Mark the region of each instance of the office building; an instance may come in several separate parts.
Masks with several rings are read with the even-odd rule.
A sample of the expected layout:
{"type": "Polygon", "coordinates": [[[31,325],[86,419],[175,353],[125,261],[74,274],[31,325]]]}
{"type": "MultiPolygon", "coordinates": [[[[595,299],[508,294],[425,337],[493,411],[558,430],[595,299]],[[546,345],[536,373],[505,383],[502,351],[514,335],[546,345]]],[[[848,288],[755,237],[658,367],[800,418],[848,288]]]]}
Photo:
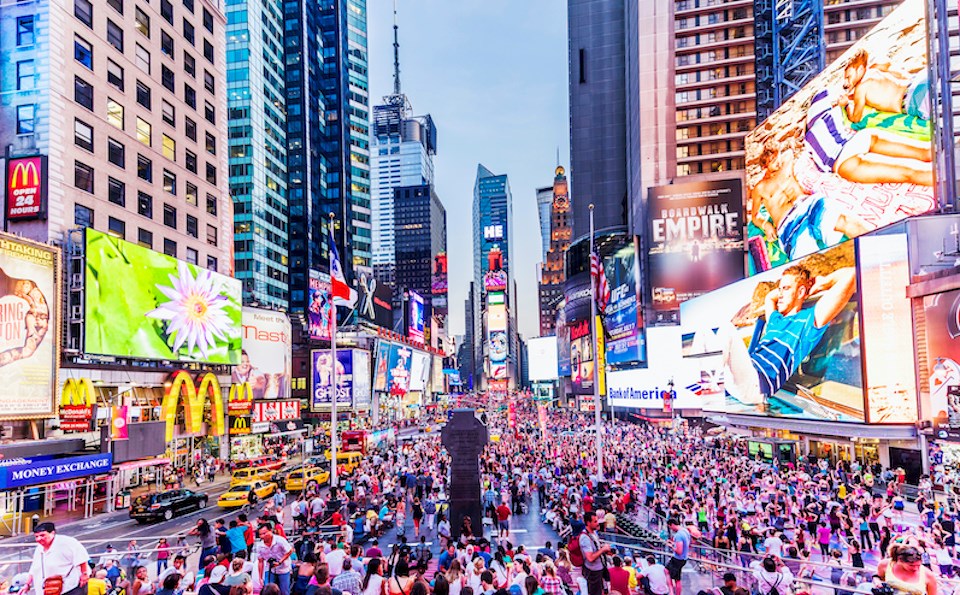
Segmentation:
{"type": "Polygon", "coordinates": [[[286,308],[289,302],[288,277],[288,224],[286,152],[286,102],[283,64],[284,30],[283,5],[279,2],[234,1],[227,3],[227,68],[230,78],[227,88],[229,143],[230,194],[234,202],[234,253],[237,278],[242,280],[244,302],[286,308]]]}
{"type": "Polygon", "coordinates": [[[3,100],[0,104],[0,137],[5,138],[8,159],[39,154],[46,158],[39,176],[47,182],[46,206],[36,218],[6,220],[6,230],[36,240],[64,245],[69,229],[91,227],[212,270],[232,274],[233,209],[227,190],[225,18],[219,4],[202,0],[145,2],[130,0],[81,0],[46,2],[30,0],[3,5],[0,14],[7,35],[0,36],[3,100]]]}
{"type": "Polygon", "coordinates": [[[556,308],[564,296],[564,283],[566,279],[564,263],[565,255],[570,244],[572,235],[570,224],[570,204],[567,180],[563,166],[558,166],[555,171],[554,184],[551,188],[550,235],[550,245],[541,272],[538,295],[540,330],[540,336],[554,335],[556,331],[556,308]]]}
{"type": "Polygon", "coordinates": [[[395,221],[396,229],[395,238],[396,286],[398,294],[407,291],[415,291],[423,297],[427,314],[424,319],[428,321],[432,306],[432,284],[434,260],[437,255],[446,252],[446,216],[445,209],[431,184],[400,187],[395,189],[396,217],[395,221]]]}
{"type": "Polygon", "coordinates": [[[467,296],[464,301],[464,312],[465,330],[463,339],[458,349],[458,361],[463,391],[468,391],[473,388],[476,376],[477,348],[478,343],[476,339],[478,331],[477,319],[479,315],[476,285],[471,281],[468,289],[467,296]]]}
{"type": "Polygon", "coordinates": [[[550,186],[536,189],[537,205],[541,236],[542,251],[541,262],[545,262],[550,245],[551,208],[553,201],[553,188],[550,186]]]}
{"type": "Polygon", "coordinates": [[[503,257],[503,269],[512,281],[513,276],[510,264],[510,249],[512,233],[512,198],[507,175],[496,175],[481,164],[478,167],[473,196],[474,281],[481,292],[483,291],[483,277],[488,269],[488,255],[492,248],[499,247],[503,257]]]}

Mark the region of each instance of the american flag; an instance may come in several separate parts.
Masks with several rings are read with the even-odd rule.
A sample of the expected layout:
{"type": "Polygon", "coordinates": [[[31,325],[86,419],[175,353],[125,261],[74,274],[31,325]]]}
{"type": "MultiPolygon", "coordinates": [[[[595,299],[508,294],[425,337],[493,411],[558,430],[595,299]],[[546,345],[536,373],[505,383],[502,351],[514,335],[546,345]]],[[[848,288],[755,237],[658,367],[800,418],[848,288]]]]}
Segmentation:
{"type": "Polygon", "coordinates": [[[610,290],[604,270],[602,261],[599,257],[596,252],[591,254],[591,277],[593,281],[598,309],[600,313],[604,313],[607,305],[610,299],[610,290]]]}

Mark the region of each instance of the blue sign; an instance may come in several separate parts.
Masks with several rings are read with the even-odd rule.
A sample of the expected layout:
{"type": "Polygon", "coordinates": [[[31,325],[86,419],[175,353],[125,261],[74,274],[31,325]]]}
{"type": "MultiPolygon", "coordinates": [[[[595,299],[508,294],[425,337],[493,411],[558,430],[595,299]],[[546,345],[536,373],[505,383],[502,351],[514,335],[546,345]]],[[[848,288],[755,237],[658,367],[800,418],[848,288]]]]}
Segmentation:
{"type": "Polygon", "coordinates": [[[423,343],[425,338],[425,309],[423,297],[414,291],[409,291],[409,319],[407,336],[412,340],[423,343]]]}
{"type": "Polygon", "coordinates": [[[53,483],[75,478],[108,473],[112,469],[113,457],[112,453],[107,453],[40,461],[36,459],[0,467],[0,489],[10,489],[25,486],[53,483]]]}
{"type": "MultiPolygon", "coordinates": [[[[315,410],[321,406],[329,407],[331,403],[331,389],[333,377],[332,358],[332,350],[314,350],[312,354],[313,364],[313,376],[311,408],[315,410]]],[[[353,407],[353,351],[348,349],[337,350],[337,406],[353,407]]]]}

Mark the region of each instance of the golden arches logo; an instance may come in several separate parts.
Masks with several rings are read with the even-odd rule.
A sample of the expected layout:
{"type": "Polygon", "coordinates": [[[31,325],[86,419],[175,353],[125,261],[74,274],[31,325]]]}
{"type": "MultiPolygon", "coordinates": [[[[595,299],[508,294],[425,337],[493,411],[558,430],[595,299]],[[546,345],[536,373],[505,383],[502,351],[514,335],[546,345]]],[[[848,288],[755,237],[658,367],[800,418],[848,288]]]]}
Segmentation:
{"type": "Polygon", "coordinates": [[[242,383],[236,383],[231,385],[228,396],[228,401],[233,402],[252,402],[254,397],[253,394],[253,386],[248,382],[244,382],[242,383]]]}
{"type": "Polygon", "coordinates": [[[249,419],[246,417],[233,417],[232,420],[230,434],[250,434],[250,428],[249,419]]]}
{"type": "Polygon", "coordinates": [[[68,378],[64,384],[60,400],[60,406],[67,406],[76,405],[93,407],[96,402],[95,391],[92,383],[89,378],[68,378]]]}
{"type": "Polygon", "coordinates": [[[10,178],[10,189],[17,189],[27,187],[37,187],[40,183],[40,177],[38,168],[36,164],[33,160],[19,161],[14,168],[10,178]]]}
{"type": "Polygon", "coordinates": [[[172,441],[176,422],[176,414],[181,395],[185,393],[184,411],[185,431],[189,433],[199,433],[202,429],[204,404],[205,398],[209,395],[210,409],[210,432],[215,435],[223,435],[225,430],[221,387],[215,375],[209,372],[198,375],[199,387],[188,372],[182,370],[172,373],[162,402],[161,413],[166,423],[166,441],[172,441]]]}

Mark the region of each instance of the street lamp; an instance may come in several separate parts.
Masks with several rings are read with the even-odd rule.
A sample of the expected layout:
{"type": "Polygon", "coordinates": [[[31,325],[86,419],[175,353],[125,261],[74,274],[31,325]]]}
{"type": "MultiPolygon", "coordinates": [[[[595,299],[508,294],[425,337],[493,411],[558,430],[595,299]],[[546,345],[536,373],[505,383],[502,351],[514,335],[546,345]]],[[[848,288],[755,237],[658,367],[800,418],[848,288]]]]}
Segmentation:
{"type": "Polygon", "coordinates": [[[673,402],[674,390],[674,381],[672,376],[668,382],[668,392],[671,403],[670,414],[671,412],[671,429],[673,429],[675,425],[675,405],[673,402]]]}

